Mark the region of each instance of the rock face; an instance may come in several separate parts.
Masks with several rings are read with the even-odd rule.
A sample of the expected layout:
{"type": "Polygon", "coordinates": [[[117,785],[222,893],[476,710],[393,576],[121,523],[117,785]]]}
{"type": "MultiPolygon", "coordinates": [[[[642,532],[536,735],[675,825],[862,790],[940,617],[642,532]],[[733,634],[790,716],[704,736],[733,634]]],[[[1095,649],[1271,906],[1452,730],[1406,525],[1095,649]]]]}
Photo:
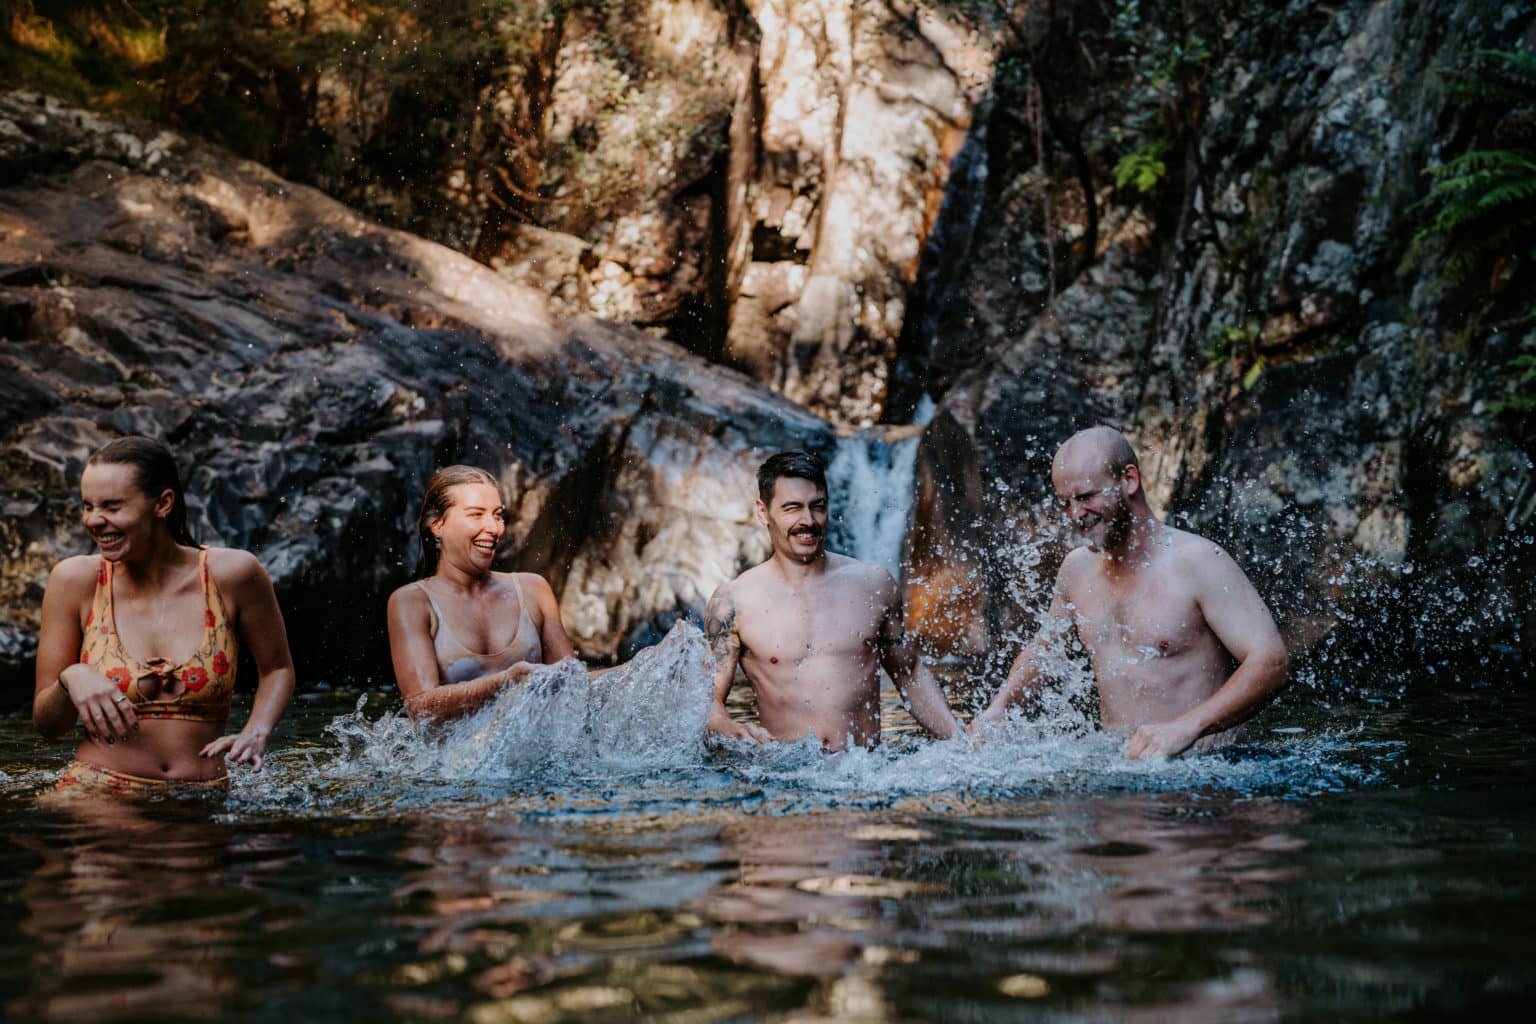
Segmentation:
{"type": "Polygon", "coordinates": [[[923,250],[943,205],[953,163],[974,123],[973,111],[991,79],[993,40],[941,6],[842,1],[750,3],[762,37],[758,58],[760,118],[756,134],[760,158],[752,178],[732,185],[745,188],[751,251],[740,256],[740,286],[734,291],[724,356],[808,407],[847,424],[866,425],[883,417],[892,372],[923,250]]]}
{"type": "Polygon", "coordinates": [[[5,468],[0,527],[0,669],[10,694],[30,693],[29,661],[43,581],[56,559],[90,549],[76,518],[76,486],[85,455],[112,435],[136,431],[170,443],[187,478],[193,525],[204,541],[256,551],[275,579],[305,679],[388,679],[382,603],[390,590],[415,576],[414,520],[425,481],[436,466],[461,460],[490,468],[503,482],[511,526],[502,565],[546,573],[561,596],[564,621],[585,656],[611,658],[706,600],[713,586],[767,553],[750,509],[754,466],[769,451],[793,444],[826,451],[835,441],[827,424],[746,380],[639,331],[553,316],[543,297],[448,249],[374,224],[309,188],[294,186],[258,166],[163,132],[118,124],[25,93],[0,94],[0,464],[5,468]]]}
{"type": "MultiPolygon", "coordinates": [[[[1438,283],[1445,261],[1433,251],[1404,261],[1427,166],[1447,156],[1436,141],[1455,137],[1456,113],[1435,70],[1476,49],[1533,42],[1532,12],[1496,3],[1381,3],[1294,5],[1278,18],[1219,22],[1188,81],[1199,87],[1167,98],[1182,119],[1162,123],[1161,178],[1152,197],[1114,186],[1104,159],[1088,180],[1100,221],[1086,271],[1061,272],[1070,241],[1087,233],[1076,170],[1065,142],[993,147],[991,178],[969,262],[976,272],[946,295],[929,358],[952,382],[924,439],[916,529],[911,537],[916,623],[937,649],[975,650],[1028,629],[1059,562],[1061,538],[1048,510],[1050,456],[1072,430],[1101,421],[1123,428],[1141,453],[1153,503],[1178,523],[1219,540],[1248,567],[1297,648],[1317,654],[1364,648],[1413,657],[1484,647],[1490,640],[1530,649],[1536,560],[1536,478],[1524,427],[1489,410],[1504,391],[1503,351],[1468,341],[1466,321],[1438,283]],[[1057,249],[1054,279],[1040,272],[1052,241],[1057,249]],[[1042,223],[1037,211],[1054,196],[1055,222],[1042,223]]],[[[1145,123],[1146,86],[1116,85],[1087,130],[1145,123]]],[[[1142,25],[1141,43],[1152,53],[1170,42],[1142,25]]]]}
{"type": "Polygon", "coordinates": [[[853,0],[749,0],[743,3],[669,2],[629,4],[620,23],[574,12],[565,17],[551,77],[543,202],[526,213],[533,223],[502,226],[501,240],[475,253],[512,276],[549,290],[566,311],[661,327],[689,348],[743,369],[760,382],[839,424],[865,426],[884,417],[907,314],[908,297],[948,189],[951,168],[974,123],[974,109],[990,80],[996,35],[939,5],[904,5],[853,0]],[[624,39],[634,65],[616,77],[612,56],[614,39],[624,39]]]}

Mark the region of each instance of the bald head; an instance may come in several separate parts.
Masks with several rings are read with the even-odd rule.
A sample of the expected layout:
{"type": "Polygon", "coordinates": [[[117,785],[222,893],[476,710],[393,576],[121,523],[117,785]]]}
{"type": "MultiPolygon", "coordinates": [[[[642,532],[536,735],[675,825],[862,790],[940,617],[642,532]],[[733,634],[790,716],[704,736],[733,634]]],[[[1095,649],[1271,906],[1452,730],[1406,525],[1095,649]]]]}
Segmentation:
{"type": "Polygon", "coordinates": [[[1122,478],[1127,467],[1134,467],[1140,472],[1139,462],[1132,446],[1120,432],[1107,426],[1097,426],[1077,432],[1059,447],[1053,462],[1057,467],[1068,462],[1089,461],[1100,464],[1112,479],[1122,478]]]}

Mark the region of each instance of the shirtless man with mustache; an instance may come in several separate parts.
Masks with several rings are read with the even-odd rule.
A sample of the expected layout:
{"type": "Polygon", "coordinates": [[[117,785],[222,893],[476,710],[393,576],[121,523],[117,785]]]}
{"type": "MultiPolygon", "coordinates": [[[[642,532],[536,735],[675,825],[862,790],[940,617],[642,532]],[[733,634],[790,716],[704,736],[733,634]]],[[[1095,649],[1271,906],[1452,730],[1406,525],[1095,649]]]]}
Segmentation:
{"type": "Polygon", "coordinates": [[[1160,522],[1147,503],[1134,450],[1122,435],[1106,426],[1073,434],[1056,453],[1051,475],[1059,506],[1088,546],[1070,551],[1059,569],[1050,611],[1035,638],[1021,651],[991,705],[970,724],[971,731],[1003,717],[1009,705],[1032,696],[1042,683],[1043,667],[1064,652],[1066,638],[1074,630],[1088,654],[1099,692],[1103,727],[1129,736],[1125,754],[1131,758],[1172,758],[1198,743],[1203,750],[1232,739],[1235,728],[1258,712],[1287,679],[1288,653],[1267,607],[1237,564],[1217,544],[1160,522]]]}
{"type": "Polygon", "coordinates": [[[820,459],[801,450],[775,453],[759,468],[755,515],[770,534],[772,557],[718,588],[706,608],[705,631],[716,660],[715,700],[707,726],[713,734],[756,742],[797,741],[811,733],[830,751],[877,744],[880,732],[879,669],[885,667],[917,721],[940,739],[954,736],[959,729],[941,690],[905,636],[903,610],[896,583],[886,570],[823,549],[829,510],[824,466],[820,459]],[[756,694],[760,724],[734,721],[724,706],[739,664],[756,694]]]}

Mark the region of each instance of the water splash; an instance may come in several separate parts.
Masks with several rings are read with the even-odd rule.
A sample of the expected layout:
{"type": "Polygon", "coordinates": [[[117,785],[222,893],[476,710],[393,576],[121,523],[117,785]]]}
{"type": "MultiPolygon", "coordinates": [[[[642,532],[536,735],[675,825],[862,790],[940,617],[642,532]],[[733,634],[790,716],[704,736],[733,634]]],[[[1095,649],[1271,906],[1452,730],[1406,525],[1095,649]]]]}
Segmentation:
{"type": "Polygon", "coordinates": [[[1369,755],[1362,764],[1347,733],[1302,737],[1280,748],[1191,756],[1167,762],[1129,762],[1122,756],[1123,738],[1096,732],[1091,712],[1080,698],[1091,679],[1045,695],[1035,717],[1009,716],[976,744],[968,738],[939,742],[897,735],[879,748],[826,755],[814,740],[764,746],[706,739],[705,724],[712,698],[708,649],[696,626],[679,622],[662,642],[621,668],[590,681],[576,660],[549,666],[475,715],[442,728],[422,727],[395,710],[369,720],[363,698],[352,713],[336,717],[325,730],[333,742],[325,748],[276,752],[262,774],[236,773],[231,812],[371,816],[399,812],[582,819],[794,812],[916,803],[928,810],[970,811],[985,802],[1077,792],[1100,793],[1213,789],[1243,793],[1306,794],[1370,784],[1378,778],[1369,755]]]}
{"type": "Polygon", "coordinates": [[[339,762],[367,772],[384,768],[419,780],[496,782],[554,773],[575,766],[629,768],[673,766],[701,759],[705,723],[712,699],[709,652],[699,628],[685,621],[676,624],[663,640],[612,671],[590,680],[586,668],[574,658],[537,669],[524,685],[505,689],[497,699],[468,717],[439,727],[414,724],[402,713],[390,713],[370,723],[363,712],[363,700],[353,714],[336,719],[326,730],[340,744],[339,762]]]}

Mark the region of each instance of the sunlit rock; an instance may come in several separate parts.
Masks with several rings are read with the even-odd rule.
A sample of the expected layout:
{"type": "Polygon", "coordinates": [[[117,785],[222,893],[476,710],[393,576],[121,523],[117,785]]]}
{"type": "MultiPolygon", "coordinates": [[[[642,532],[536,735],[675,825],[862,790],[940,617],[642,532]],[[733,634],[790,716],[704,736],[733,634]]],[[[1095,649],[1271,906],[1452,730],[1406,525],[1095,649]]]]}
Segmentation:
{"type": "Polygon", "coordinates": [[[175,450],[187,481],[194,528],[206,542],[247,547],[261,556],[276,581],[304,678],[385,678],[383,597],[414,574],[414,521],[424,483],[436,466],[457,460],[497,472],[508,502],[509,534],[501,565],[546,573],[561,596],[565,619],[584,655],[607,658],[660,635],[676,617],[699,610],[715,586],[761,556],[761,529],[751,517],[755,466],[770,450],[797,444],[828,451],[834,438],[827,424],[740,376],[630,328],[560,319],[541,295],[450,249],[377,225],[320,194],[217,150],[188,143],[138,149],[123,142],[131,130],[36,97],[8,93],[0,104],[0,280],[0,461],[5,467],[0,507],[0,666],[9,680],[22,676],[33,644],[42,585],[55,560],[90,548],[77,520],[75,491],[85,455],[114,434],[137,432],[164,438],[175,450]]]}

